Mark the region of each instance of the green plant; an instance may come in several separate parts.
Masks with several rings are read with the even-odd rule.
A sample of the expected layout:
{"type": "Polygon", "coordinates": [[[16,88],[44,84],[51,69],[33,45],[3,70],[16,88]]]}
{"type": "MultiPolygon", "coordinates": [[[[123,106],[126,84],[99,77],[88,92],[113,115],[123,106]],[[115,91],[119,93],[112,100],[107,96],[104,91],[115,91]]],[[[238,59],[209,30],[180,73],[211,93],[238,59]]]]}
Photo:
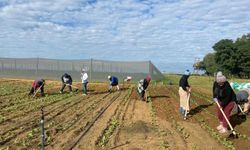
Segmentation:
{"type": "Polygon", "coordinates": [[[164,140],[162,143],[162,148],[163,146],[166,150],[167,149],[171,146],[169,146],[169,142],[164,140]]]}
{"type": "Polygon", "coordinates": [[[192,150],[200,150],[199,146],[195,144],[192,148],[192,150]]]}
{"type": "Polygon", "coordinates": [[[110,137],[118,125],[119,124],[118,120],[114,117],[113,117],[108,128],[105,130],[104,135],[103,135],[99,144],[99,146],[104,147],[105,147],[105,146],[108,142],[110,137]]]}
{"type": "Polygon", "coordinates": [[[0,123],[3,123],[5,120],[7,118],[1,115],[0,116],[0,123]]]}

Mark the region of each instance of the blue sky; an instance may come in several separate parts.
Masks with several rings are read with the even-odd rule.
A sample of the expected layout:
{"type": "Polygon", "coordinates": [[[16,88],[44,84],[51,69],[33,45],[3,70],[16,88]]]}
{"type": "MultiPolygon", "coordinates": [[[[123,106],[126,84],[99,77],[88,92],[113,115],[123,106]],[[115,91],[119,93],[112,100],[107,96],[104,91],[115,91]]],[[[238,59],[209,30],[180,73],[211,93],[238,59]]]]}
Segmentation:
{"type": "Polygon", "coordinates": [[[126,61],[131,60],[135,61],[146,60],[151,60],[161,71],[174,72],[181,72],[186,69],[192,69],[195,58],[203,58],[207,53],[212,52],[212,45],[222,39],[234,39],[250,32],[250,0],[0,0],[0,57],[19,57],[23,58],[32,57],[38,57],[64,59],[87,59],[92,58],[97,59],[126,61]]]}

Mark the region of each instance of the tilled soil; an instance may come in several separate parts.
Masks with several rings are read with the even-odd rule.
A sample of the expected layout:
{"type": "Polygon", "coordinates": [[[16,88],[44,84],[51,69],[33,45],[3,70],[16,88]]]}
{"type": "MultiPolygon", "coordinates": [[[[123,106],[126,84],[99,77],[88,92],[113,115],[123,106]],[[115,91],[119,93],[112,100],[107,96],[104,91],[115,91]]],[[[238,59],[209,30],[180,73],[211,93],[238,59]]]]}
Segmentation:
{"type": "Polygon", "coordinates": [[[4,94],[0,95],[0,118],[0,141],[2,149],[41,149],[40,126],[41,106],[43,106],[45,117],[45,149],[62,150],[77,149],[81,150],[96,149],[107,149],[142,150],[147,149],[152,150],[159,149],[178,149],[182,150],[191,149],[246,149],[249,147],[250,131],[248,117],[245,120],[235,116],[232,120],[235,129],[239,134],[239,139],[231,139],[226,135],[220,135],[215,129],[218,123],[216,115],[216,107],[210,99],[211,96],[207,90],[197,87],[193,87],[193,92],[191,96],[191,110],[187,120],[183,119],[179,112],[178,86],[150,85],[147,92],[148,97],[147,101],[142,101],[138,96],[135,86],[131,84],[127,84],[118,91],[115,88],[110,94],[107,90],[107,83],[89,83],[89,92],[87,96],[81,95],[81,83],[74,84],[79,90],[71,94],[65,89],[65,94],[59,94],[60,82],[54,81],[47,81],[46,97],[29,98],[25,96],[25,91],[16,89],[24,87],[27,89],[27,85],[32,81],[18,80],[11,80],[5,79],[0,81],[2,86],[16,82],[23,84],[14,84],[14,87],[6,90],[4,94]],[[16,91],[14,94],[11,90],[16,91]]]}

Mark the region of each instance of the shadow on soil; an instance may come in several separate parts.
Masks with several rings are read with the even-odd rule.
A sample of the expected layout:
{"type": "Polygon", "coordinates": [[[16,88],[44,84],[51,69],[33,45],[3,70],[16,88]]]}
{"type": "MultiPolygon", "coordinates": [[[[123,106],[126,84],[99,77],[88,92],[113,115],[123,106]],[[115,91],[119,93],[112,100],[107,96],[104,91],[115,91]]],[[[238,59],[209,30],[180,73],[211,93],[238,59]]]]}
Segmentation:
{"type": "Polygon", "coordinates": [[[234,127],[241,124],[246,121],[246,115],[241,115],[235,114],[237,115],[233,115],[230,120],[231,123],[233,127],[234,127]]]}
{"type": "MultiPolygon", "coordinates": [[[[113,93],[121,91],[125,91],[129,89],[130,88],[121,88],[119,91],[115,89],[116,90],[113,89],[109,92],[107,88],[107,91],[97,91],[91,90],[93,91],[89,93],[94,94],[103,94],[108,93],[113,93]]],[[[88,90],[88,92],[89,92],[89,91],[88,90]]]]}
{"type": "Polygon", "coordinates": [[[171,98],[168,96],[162,95],[159,95],[155,96],[148,96],[151,98],[171,98]]]}
{"type": "Polygon", "coordinates": [[[137,121],[133,123],[132,123],[128,126],[124,128],[124,131],[129,134],[144,133],[148,133],[152,131],[153,127],[152,125],[140,120],[138,121],[137,121]]]}
{"type": "Polygon", "coordinates": [[[211,104],[204,105],[200,105],[193,109],[191,109],[189,114],[192,115],[194,115],[200,112],[204,109],[209,107],[213,105],[213,103],[209,103],[211,104]]]}
{"type": "Polygon", "coordinates": [[[131,143],[128,141],[127,141],[124,143],[111,148],[112,149],[116,149],[120,147],[131,143]]]}
{"type": "Polygon", "coordinates": [[[130,88],[126,88],[124,87],[119,89],[122,91],[125,91],[129,89],[130,88]]]}

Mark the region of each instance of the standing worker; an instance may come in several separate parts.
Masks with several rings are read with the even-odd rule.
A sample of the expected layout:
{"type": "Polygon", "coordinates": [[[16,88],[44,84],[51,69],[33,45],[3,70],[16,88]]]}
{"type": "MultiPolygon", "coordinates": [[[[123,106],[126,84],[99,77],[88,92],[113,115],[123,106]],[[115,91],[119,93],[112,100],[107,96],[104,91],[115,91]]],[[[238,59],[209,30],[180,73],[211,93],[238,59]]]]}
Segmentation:
{"type": "Polygon", "coordinates": [[[109,91],[110,93],[111,91],[113,86],[116,86],[117,88],[117,90],[119,90],[118,79],[118,78],[114,76],[110,76],[109,74],[108,78],[110,82],[109,91]]]}
{"type": "Polygon", "coordinates": [[[151,76],[150,78],[149,74],[146,78],[142,79],[138,82],[137,91],[140,96],[141,100],[145,101],[143,100],[146,100],[144,98],[145,92],[151,80],[151,76]]]}
{"type": "Polygon", "coordinates": [[[35,80],[32,85],[32,87],[29,93],[29,95],[36,94],[36,90],[39,90],[39,88],[41,92],[41,96],[45,96],[44,91],[45,80],[43,79],[38,79],[40,80],[35,80]]]}
{"type": "Polygon", "coordinates": [[[180,104],[180,113],[183,115],[185,115],[186,112],[186,116],[188,114],[190,110],[190,106],[189,99],[191,91],[191,88],[188,82],[188,78],[189,78],[191,74],[189,70],[186,70],[179,81],[179,88],[180,104]]]}
{"type": "Polygon", "coordinates": [[[82,89],[83,93],[83,96],[87,95],[87,89],[88,79],[88,75],[85,69],[82,69],[81,76],[82,83],[83,87],[82,89]]]}
{"type": "Polygon", "coordinates": [[[218,129],[219,133],[227,133],[228,131],[227,127],[228,127],[227,119],[229,122],[230,120],[230,119],[232,111],[236,105],[235,100],[236,100],[236,96],[234,92],[226,78],[222,73],[223,72],[218,72],[216,76],[216,80],[213,85],[213,99],[217,104],[218,105],[217,110],[217,114],[219,121],[220,124],[217,127],[217,131],[218,129]],[[225,116],[224,118],[223,111],[226,117],[225,119],[225,116]]]}
{"type": "Polygon", "coordinates": [[[73,81],[70,75],[66,73],[64,73],[61,78],[62,84],[62,88],[61,86],[60,93],[62,94],[65,87],[67,85],[69,89],[70,93],[72,93],[72,83],[73,81]]]}
{"type": "Polygon", "coordinates": [[[250,90],[246,88],[245,88],[241,90],[236,94],[236,100],[237,104],[244,104],[243,114],[246,115],[248,114],[250,106],[250,90]]]}

